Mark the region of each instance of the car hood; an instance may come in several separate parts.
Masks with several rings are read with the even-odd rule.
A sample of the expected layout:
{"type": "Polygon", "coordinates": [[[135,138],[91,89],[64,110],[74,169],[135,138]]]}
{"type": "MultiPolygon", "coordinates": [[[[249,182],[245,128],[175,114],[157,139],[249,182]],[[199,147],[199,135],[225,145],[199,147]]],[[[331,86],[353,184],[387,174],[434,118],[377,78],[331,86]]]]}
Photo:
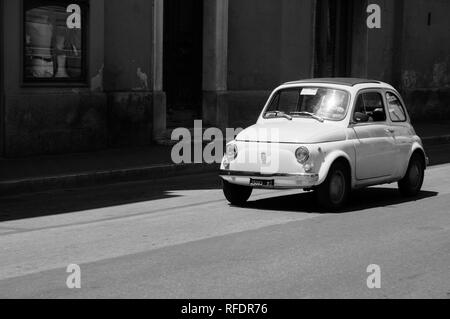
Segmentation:
{"type": "Polygon", "coordinates": [[[272,123],[257,124],[248,128],[240,133],[236,139],[237,141],[252,142],[275,142],[299,144],[310,144],[341,141],[347,139],[346,133],[343,127],[328,122],[321,123],[314,120],[297,120],[289,121],[287,120],[282,122],[277,121],[272,123]]]}

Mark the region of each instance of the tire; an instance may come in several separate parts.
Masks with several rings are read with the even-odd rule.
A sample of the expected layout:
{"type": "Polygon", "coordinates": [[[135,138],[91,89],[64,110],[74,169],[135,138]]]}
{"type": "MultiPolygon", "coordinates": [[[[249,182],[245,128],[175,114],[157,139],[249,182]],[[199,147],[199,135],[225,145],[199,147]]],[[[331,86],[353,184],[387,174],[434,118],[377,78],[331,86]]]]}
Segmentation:
{"type": "Polygon", "coordinates": [[[424,176],[425,168],[424,163],[422,159],[419,154],[414,154],[411,159],[405,177],[401,180],[400,180],[398,184],[399,190],[402,196],[409,197],[413,197],[417,196],[420,192],[422,188],[424,180],[424,176]]]}
{"type": "Polygon", "coordinates": [[[245,204],[251,196],[253,189],[250,187],[233,184],[230,183],[224,180],[223,181],[223,191],[226,198],[232,205],[237,206],[241,206],[245,204]]]}
{"type": "Polygon", "coordinates": [[[342,162],[335,162],[331,167],[328,175],[326,179],[316,190],[316,198],[319,205],[324,209],[334,211],[342,208],[346,203],[348,199],[350,191],[351,186],[350,181],[350,173],[348,167],[342,162]]]}

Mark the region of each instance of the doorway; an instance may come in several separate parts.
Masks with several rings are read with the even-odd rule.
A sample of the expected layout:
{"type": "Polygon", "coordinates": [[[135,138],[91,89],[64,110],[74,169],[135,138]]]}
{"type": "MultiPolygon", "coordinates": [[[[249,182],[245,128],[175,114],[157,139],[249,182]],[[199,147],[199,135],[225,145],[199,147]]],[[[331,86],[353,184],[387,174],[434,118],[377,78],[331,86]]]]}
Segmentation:
{"type": "Polygon", "coordinates": [[[351,75],[352,30],[353,22],[353,1],[349,0],[318,0],[316,10],[316,25],[315,54],[314,77],[347,77],[351,75]]]}
{"type": "Polygon", "coordinates": [[[202,119],[202,75],[203,53],[203,1],[195,0],[164,0],[164,36],[163,85],[166,94],[167,112],[167,128],[188,127],[192,127],[195,119],[202,119]]]}

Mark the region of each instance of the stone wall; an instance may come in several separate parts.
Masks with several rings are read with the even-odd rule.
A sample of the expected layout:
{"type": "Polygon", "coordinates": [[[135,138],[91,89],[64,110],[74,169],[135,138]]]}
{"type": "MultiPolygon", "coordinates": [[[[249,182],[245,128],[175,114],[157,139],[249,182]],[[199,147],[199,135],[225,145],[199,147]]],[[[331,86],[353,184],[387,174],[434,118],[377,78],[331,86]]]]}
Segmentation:
{"type": "Polygon", "coordinates": [[[279,1],[263,0],[230,0],[229,6],[228,57],[228,92],[218,95],[221,120],[221,126],[235,127],[245,127],[255,123],[271,91],[279,85],[285,82],[311,77],[313,57],[313,5],[314,1],[283,0],[279,1]]]}
{"type": "Polygon", "coordinates": [[[311,76],[312,50],[313,1],[283,0],[279,1],[265,0],[249,0],[243,1],[231,0],[229,4],[228,61],[228,90],[232,91],[259,90],[270,90],[281,83],[311,76]]]}
{"type": "Polygon", "coordinates": [[[367,17],[364,13],[365,5],[360,3],[356,7],[352,62],[352,76],[378,79],[392,84],[401,92],[405,100],[412,119],[416,121],[450,120],[450,105],[449,101],[450,89],[450,21],[447,16],[450,9],[450,2],[443,0],[403,0],[397,1],[375,0],[371,2],[379,4],[382,9],[382,29],[366,29],[364,18],[358,17],[367,17]]]}
{"type": "Polygon", "coordinates": [[[22,12],[21,1],[13,0],[2,0],[3,4],[2,20],[8,27],[6,32],[1,31],[7,45],[2,47],[3,64],[1,68],[5,78],[2,97],[4,101],[2,122],[4,135],[1,139],[4,143],[3,156],[10,157],[19,157],[44,154],[56,154],[89,151],[112,147],[147,145],[152,143],[153,119],[152,65],[152,23],[152,1],[142,0],[131,0],[125,2],[121,0],[96,0],[90,2],[88,38],[88,71],[87,82],[74,85],[46,84],[24,84],[22,80],[22,12]]]}
{"type": "Polygon", "coordinates": [[[412,115],[413,119],[431,121],[450,120],[450,20],[448,16],[450,9],[450,2],[443,0],[426,1],[422,0],[405,1],[404,10],[404,30],[402,46],[403,58],[401,68],[401,89],[412,115]]]}
{"type": "Polygon", "coordinates": [[[5,143],[5,156],[10,157],[17,157],[40,154],[68,153],[94,150],[106,147],[107,143],[107,113],[106,98],[104,94],[77,93],[67,94],[27,95],[7,95],[5,103],[5,143]]]}
{"type": "Polygon", "coordinates": [[[103,37],[104,31],[104,1],[100,0],[90,3],[90,13],[87,61],[88,61],[88,83],[79,83],[75,85],[37,84],[27,84],[23,82],[22,75],[23,19],[21,1],[11,0],[3,0],[2,20],[7,29],[1,29],[5,43],[2,47],[3,64],[1,66],[4,78],[4,101],[2,117],[4,128],[2,139],[4,142],[3,155],[7,157],[18,157],[42,154],[52,154],[85,151],[107,147],[107,129],[106,116],[107,112],[106,97],[102,88],[103,77],[104,49],[103,37]]]}
{"type": "Polygon", "coordinates": [[[152,140],[153,122],[153,97],[152,93],[126,92],[120,93],[108,93],[108,130],[109,146],[114,147],[142,146],[151,144],[152,140]]]}
{"type": "MultiPolygon", "coordinates": [[[[166,122],[165,94],[161,83],[153,85],[153,74],[159,68],[154,62],[159,55],[154,53],[153,0],[96,0],[90,2],[88,68],[88,82],[73,86],[29,86],[22,83],[22,13],[21,0],[1,0],[1,31],[3,43],[0,56],[3,84],[1,88],[1,104],[0,151],[8,157],[75,152],[112,147],[121,147],[150,144],[156,133],[163,133],[166,122]]],[[[314,58],[314,0],[244,0],[229,0],[227,5],[209,2],[204,11],[217,17],[206,19],[203,76],[203,103],[205,124],[223,127],[245,127],[255,122],[271,90],[283,82],[312,77],[314,58]]],[[[366,25],[366,1],[352,0],[354,4],[353,45],[351,56],[351,72],[353,76],[372,78],[388,82],[397,87],[403,95],[414,120],[450,120],[450,21],[447,17],[450,7],[448,0],[372,0],[382,8],[382,28],[369,30],[366,25]]]]}

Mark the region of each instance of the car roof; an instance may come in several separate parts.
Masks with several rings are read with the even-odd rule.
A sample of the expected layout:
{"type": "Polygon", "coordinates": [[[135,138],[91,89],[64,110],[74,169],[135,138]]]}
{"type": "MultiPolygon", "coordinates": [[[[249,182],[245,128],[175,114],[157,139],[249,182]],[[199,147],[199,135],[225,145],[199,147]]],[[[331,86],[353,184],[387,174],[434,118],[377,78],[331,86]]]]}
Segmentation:
{"type": "Polygon", "coordinates": [[[388,85],[380,81],[367,79],[355,78],[316,78],[314,79],[307,79],[285,83],[284,85],[307,84],[305,83],[329,84],[340,85],[352,87],[357,86],[355,85],[371,84],[388,85]]]}

